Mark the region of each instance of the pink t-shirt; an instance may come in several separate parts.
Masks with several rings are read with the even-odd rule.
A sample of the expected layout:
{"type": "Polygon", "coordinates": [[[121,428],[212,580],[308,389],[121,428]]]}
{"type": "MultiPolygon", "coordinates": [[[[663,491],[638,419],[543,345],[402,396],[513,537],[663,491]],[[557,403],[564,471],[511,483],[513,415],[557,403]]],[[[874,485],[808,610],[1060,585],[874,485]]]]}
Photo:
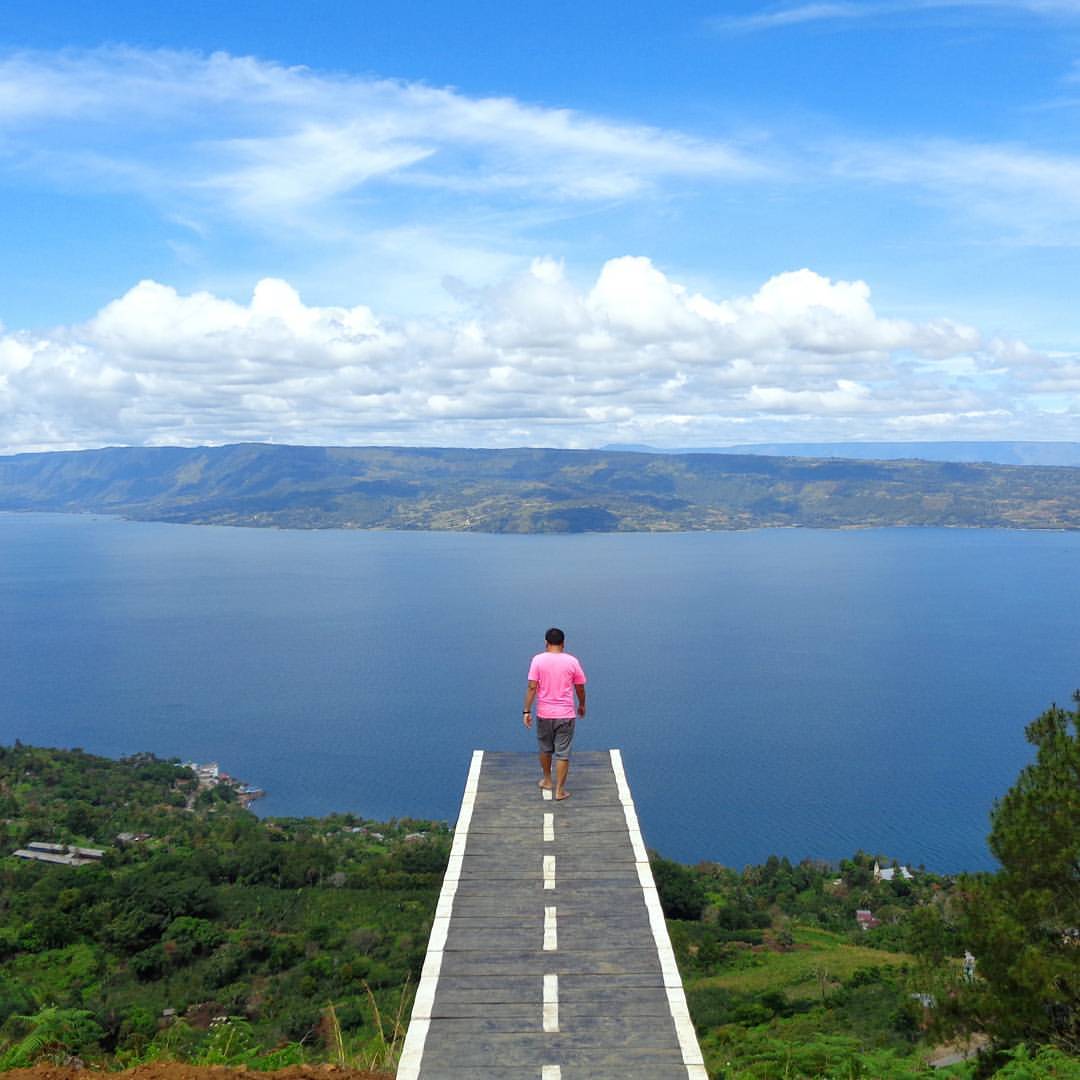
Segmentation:
{"type": "Polygon", "coordinates": [[[548,719],[561,719],[577,717],[574,686],[586,684],[585,674],[577,658],[566,652],[545,652],[533,656],[528,675],[528,681],[537,681],[536,716],[548,719]]]}

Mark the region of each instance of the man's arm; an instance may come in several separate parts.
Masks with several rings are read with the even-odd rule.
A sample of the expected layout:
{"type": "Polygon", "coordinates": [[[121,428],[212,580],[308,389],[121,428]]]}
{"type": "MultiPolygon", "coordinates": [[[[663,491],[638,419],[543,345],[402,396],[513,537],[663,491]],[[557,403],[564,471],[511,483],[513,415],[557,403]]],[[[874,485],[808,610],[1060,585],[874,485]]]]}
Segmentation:
{"type": "Polygon", "coordinates": [[[578,702],[578,706],[577,713],[579,718],[585,716],[586,710],[586,688],[584,683],[578,683],[574,687],[578,702]]]}
{"type": "Polygon", "coordinates": [[[523,713],[523,722],[526,727],[531,727],[532,721],[531,709],[536,696],[537,686],[537,680],[529,680],[527,684],[527,689],[525,695],[523,713]]]}

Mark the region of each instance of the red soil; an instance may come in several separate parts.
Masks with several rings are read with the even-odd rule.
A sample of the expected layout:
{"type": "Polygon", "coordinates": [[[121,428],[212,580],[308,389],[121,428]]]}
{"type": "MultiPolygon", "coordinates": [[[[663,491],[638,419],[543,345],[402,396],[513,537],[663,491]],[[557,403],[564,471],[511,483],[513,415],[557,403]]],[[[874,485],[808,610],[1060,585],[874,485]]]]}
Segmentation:
{"type": "MultiPolygon", "coordinates": [[[[210,1066],[192,1066],[180,1063],[163,1063],[140,1065],[122,1072],[102,1074],[118,1080],[392,1080],[393,1073],[351,1069],[330,1065],[294,1066],[270,1072],[251,1070],[244,1067],[210,1066]]],[[[59,1066],[40,1064],[32,1068],[11,1070],[2,1074],[4,1080],[90,1080],[91,1076],[99,1071],[90,1067],[59,1066]]]]}

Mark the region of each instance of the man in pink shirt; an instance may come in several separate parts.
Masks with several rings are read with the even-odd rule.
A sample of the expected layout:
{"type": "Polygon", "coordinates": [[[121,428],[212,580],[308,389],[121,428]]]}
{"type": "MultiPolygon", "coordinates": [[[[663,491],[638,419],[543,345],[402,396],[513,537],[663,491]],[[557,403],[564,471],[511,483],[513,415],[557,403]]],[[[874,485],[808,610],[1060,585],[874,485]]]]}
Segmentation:
{"type": "Polygon", "coordinates": [[[560,801],[570,797],[564,786],[569,766],[569,753],[576,717],[585,717],[585,674],[577,658],[565,651],[565,635],[561,629],[551,628],[545,633],[546,651],[533,657],[528,674],[528,682],[524,702],[523,721],[526,728],[532,725],[532,707],[535,700],[540,763],[543,774],[538,785],[543,789],[552,789],[552,758],[555,762],[554,798],[560,801]]]}

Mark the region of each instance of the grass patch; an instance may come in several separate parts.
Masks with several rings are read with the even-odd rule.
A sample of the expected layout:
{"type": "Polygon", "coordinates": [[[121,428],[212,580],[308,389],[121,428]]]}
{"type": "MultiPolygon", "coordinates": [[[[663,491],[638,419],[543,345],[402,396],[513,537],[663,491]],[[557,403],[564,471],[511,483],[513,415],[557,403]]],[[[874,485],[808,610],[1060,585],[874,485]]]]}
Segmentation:
{"type": "Polygon", "coordinates": [[[795,926],[791,931],[796,944],[824,948],[832,948],[850,944],[849,939],[843,934],[816,927],[795,926]]]}
{"type": "Polygon", "coordinates": [[[89,995],[97,992],[101,978],[106,974],[106,962],[89,944],[74,944],[61,948],[17,957],[7,970],[21,984],[34,986],[38,997],[43,1001],[66,997],[76,987],[81,994],[89,995]]]}
{"type": "Polygon", "coordinates": [[[799,928],[794,935],[797,947],[789,952],[753,952],[739,958],[734,967],[703,978],[686,980],[694,987],[720,988],[746,995],[780,990],[791,1001],[821,999],[823,992],[851,977],[859,968],[896,968],[912,965],[915,960],[907,954],[886,952],[845,942],[840,935],[818,930],[799,928]]]}

